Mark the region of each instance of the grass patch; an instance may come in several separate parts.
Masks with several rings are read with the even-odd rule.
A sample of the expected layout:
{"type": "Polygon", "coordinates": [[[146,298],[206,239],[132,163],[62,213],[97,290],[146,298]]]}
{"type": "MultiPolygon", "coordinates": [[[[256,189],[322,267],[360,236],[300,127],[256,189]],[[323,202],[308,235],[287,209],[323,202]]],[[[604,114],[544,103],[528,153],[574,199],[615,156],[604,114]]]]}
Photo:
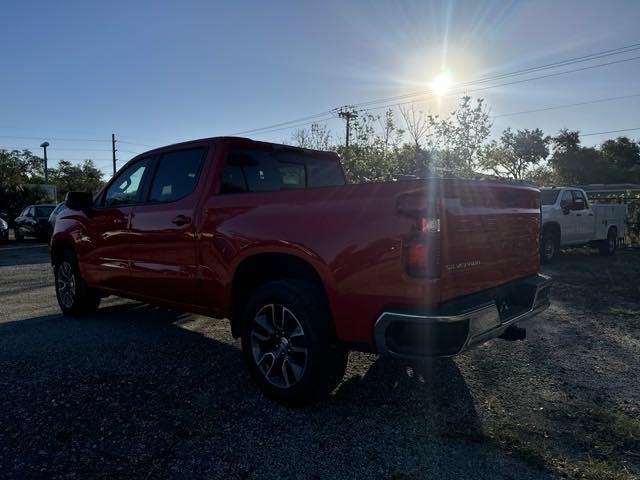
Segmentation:
{"type": "Polygon", "coordinates": [[[551,461],[556,473],[566,478],[574,480],[634,480],[638,478],[626,468],[616,466],[604,461],[589,459],[585,461],[574,461],[565,459],[551,461]]]}

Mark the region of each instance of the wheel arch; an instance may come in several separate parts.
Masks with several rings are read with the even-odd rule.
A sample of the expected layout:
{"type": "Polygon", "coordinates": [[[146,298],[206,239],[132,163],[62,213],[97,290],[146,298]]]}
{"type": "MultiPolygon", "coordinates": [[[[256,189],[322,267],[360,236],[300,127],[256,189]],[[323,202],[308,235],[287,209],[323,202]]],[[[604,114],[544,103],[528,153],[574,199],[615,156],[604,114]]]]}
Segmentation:
{"type": "Polygon", "coordinates": [[[66,250],[70,250],[75,253],[74,250],[72,239],[62,236],[52,238],[51,243],[51,253],[50,255],[51,265],[55,265],[62,257],[62,253],[66,250]]]}
{"type": "MultiPolygon", "coordinates": [[[[229,310],[232,330],[232,335],[236,338],[240,336],[240,319],[244,305],[253,291],[260,286],[272,281],[301,278],[308,280],[318,287],[318,291],[322,293],[322,301],[326,303],[327,311],[331,313],[329,294],[321,274],[316,267],[308,260],[292,253],[276,252],[261,252],[247,256],[240,261],[234,271],[231,286],[231,305],[229,310]]],[[[331,329],[335,336],[335,331],[333,320],[329,318],[331,329]]]]}
{"type": "Polygon", "coordinates": [[[542,230],[543,235],[545,232],[551,232],[557,235],[558,243],[562,242],[561,241],[561,229],[560,224],[556,221],[548,221],[543,224],[542,229],[542,230]]]}

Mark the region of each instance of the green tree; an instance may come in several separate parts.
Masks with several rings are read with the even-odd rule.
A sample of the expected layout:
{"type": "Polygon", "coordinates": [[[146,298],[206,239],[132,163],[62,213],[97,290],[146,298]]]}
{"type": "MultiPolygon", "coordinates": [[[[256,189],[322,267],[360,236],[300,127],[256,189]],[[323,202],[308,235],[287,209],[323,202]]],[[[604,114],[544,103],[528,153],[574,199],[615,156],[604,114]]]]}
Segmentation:
{"type": "Polygon", "coordinates": [[[499,177],[504,177],[519,180],[526,179],[534,168],[549,155],[549,147],[550,139],[546,137],[541,129],[527,129],[517,130],[515,133],[508,127],[502,134],[499,141],[493,141],[481,150],[480,159],[480,166],[484,169],[492,172],[499,177]]]}
{"type": "Polygon", "coordinates": [[[100,170],[96,168],[92,160],[86,159],[79,165],[74,165],[70,162],[65,160],[61,160],[56,168],[51,171],[50,178],[57,188],[59,197],[63,198],[68,191],[83,191],[95,193],[102,187],[104,183],[102,179],[103,174],[100,170]]]}
{"type": "Polygon", "coordinates": [[[616,139],[611,139],[606,141],[601,145],[600,149],[603,161],[607,164],[607,170],[606,181],[611,183],[620,182],[618,183],[640,182],[640,145],[626,137],[619,137],[616,139]]]}
{"type": "Polygon", "coordinates": [[[446,118],[431,115],[427,118],[430,128],[433,133],[431,142],[439,169],[444,173],[465,176],[473,176],[479,165],[479,155],[481,148],[491,133],[492,124],[489,116],[489,112],[481,98],[476,100],[475,105],[470,96],[464,96],[454,111],[446,118]]]}
{"type": "Polygon", "coordinates": [[[26,184],[42,183],[43,166],[42,161],[28,150],[0,150],[0,211],[7,212],[8,220],[12,221],[27,204],[38,203],[48,200],[46,192],[39,188],[25,188],[26,184]]]}
{"type": "Polygon", "coordinates": [[[559,183],[566,184],[606,183],[609,174],[606,162],[603,161],[603,157],[599,149],[591,147],[583,147],[581,144],[578,131],[570,131],[564,128],[557,136],[552,139],[553,151],[549,163],[555,172],[559,183]]]}

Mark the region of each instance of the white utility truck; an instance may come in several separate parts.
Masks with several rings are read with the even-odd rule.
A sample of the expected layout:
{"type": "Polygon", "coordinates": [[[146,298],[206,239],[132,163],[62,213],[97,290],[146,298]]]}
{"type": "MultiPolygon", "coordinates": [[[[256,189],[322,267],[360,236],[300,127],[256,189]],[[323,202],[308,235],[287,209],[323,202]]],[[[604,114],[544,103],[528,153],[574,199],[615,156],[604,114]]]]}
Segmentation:
{"type": "Polygon", "coordinates": [[[620,241],[624,238],[627,213],[627,206],[623,204],[599,204],[590,202],[583,189],[572,187],[542,187],[541,192],[542,220],[541,259],[544,262],[551,262],[556,256],[560,247],[591,245],[598,248],[603,255],[613,255],[620,241]]]}

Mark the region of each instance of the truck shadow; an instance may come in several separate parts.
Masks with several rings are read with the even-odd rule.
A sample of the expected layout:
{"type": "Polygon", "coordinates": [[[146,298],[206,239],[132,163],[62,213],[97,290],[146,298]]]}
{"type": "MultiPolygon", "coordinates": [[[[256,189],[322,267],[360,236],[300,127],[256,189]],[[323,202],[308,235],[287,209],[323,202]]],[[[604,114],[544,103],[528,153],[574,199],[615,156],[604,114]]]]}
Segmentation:
{"type": "Polygon", "coordinates": [[[472,395],[453,360],[413,365],[356,353],[345,381],[331,398],[317,406],[298,410],[285,409],[266,400],[257,392],[244,368],[240,352],[234,345],[226,323],[137,303],[106,307],[90,318],[74,319],[55,314],[0,324],[0,382],[3,392],[0,407],[0,469],[21,478],[54,478],[74,474],[79,477],[170,477],[178,471],[185,477],[281,477],[426,476],[439,477],[438,468],[445,468],[451,476],[476,475],[480,471],[489,476],[508,476],[513,468],[526,469],[485,442],[472,395]]]}

